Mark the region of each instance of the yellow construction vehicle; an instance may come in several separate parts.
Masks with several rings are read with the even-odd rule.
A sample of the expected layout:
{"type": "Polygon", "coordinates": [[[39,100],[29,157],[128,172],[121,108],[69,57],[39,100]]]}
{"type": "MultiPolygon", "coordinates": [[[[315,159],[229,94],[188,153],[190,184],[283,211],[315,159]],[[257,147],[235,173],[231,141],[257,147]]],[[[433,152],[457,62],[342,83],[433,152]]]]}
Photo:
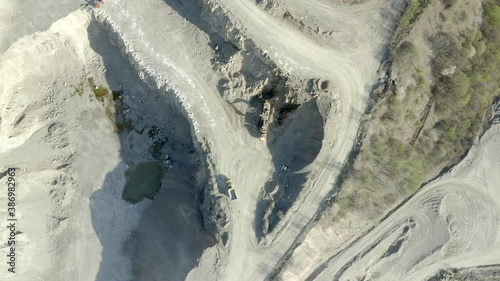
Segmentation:
{"type": "Polygon", "coordinates": [[[231,200],[236,200],[237,198],[234,188],[234,184],[229,178],[226,182],[228,190],[228,196],[229,196],[231,200]]]}
{"type": "Polygon", "coordinates": [[[267,134],[269,122],[270,122],[271,110],[271,106],[270,102],[266,100],[263,105],[262,113],[260,115],[260,119],[259,123],[260,129],[260,140],[265,140],[267,134]]]}

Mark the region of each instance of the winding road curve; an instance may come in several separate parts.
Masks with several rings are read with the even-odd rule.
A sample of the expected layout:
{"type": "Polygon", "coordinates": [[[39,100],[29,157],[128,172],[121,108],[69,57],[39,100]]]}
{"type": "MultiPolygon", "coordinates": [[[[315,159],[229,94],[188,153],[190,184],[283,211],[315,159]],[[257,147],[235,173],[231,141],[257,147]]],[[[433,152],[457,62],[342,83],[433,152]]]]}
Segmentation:
{"type": "MultiPolygon", "coordinates": [[[[374,38],[370,45],[354,46],[348,50],[335,50],[322,47],[316,44],[304,35],[284,24],[257,7],[254,2],[246,0],[221,0],[217,3],[226,13],[233,16],[234,23],[244,28],[244,34],[253,40],[259,48],[267,52],[277,65],[291,74],[303,78],[318,77],[333,81],[340,96],[340,114],[330,113],[335,117],[328,120],[326,126],[326,134],[335,132],[340,138],[331,146],[324,145],[318,161],[326,163],[315,178],[309,183],[312,188],[298,200],[296,204],[274,231],[267,236],[266,242],[257,247],[246,242],[253,239],[254,234],[245,220],[237,219],[233,220],[232,246],[225,270],[225,280],[265,280],[283,256],[289,251],[304,228],[311,222],[326,196],[332,189],[340,170],[336,168],[332,169],[337,163],[344,163],[353,146],[359,123],[359,115],[354,118],[356,112],[363,112],[368,92],[365,88],[375,81],[374,74],[378,66],[376,59],[367,54],[353,51],[365,48],[367,53],[381,47],[387,38],[377,38],[353,18],[331,10],[331,15],[341,22],[344,29],[352,30],[353,39],[374,38]],[[360,58],[365,59],[364,64],[356,62],[360,58]]],[[[244,208],[246,212],[257,203],[247,201],[244,208]]],[[[254,182],[256,187],[261,186],[262,182],[254,182]]],[[[253,192],[259,192],[254,187],[253,192]]],[[[310,8],[308,3],[305,8],[310,8]]]]}
{"type": "MultiPolygon", "coordinates": [[[[326,196],[332,189],[342,166],[353,146],[361,115],[364,110],[369,88],[375,81],[380,58],[376,51],[381,51],[387,39],[387,34],[377,36],[353,17],[349,17],[330,8],[331,14],[345,30],[352,30],[350,42],[359,43],[351,48],[334,50],[319,46],[303,34],[263,11],[250,0],[219,0],[212,3],[223,9],[236,26],[242,27],[242,33],[253,40],[258,48],[264,50],[275,63],[291,75],[302,78],[318,78],[330,80],[335,86],[341,105],[332,108],[325,126],[325,133],[339,136],[331,145],[324,144],[316,162],[325,164],[310,181],[308,193],[302,195],[275,230],[260,245],[257,241],[253,229],[257,196],[272,168],[269,152],[265,144],[250,137],[244,128],[240,128],[220,96],[216,94],[214,85],[207,82],[200,69],[210,63],[191,58],[198,47],[200,52],[206,51],[206,45],[189,46],[194,27],[187,23],[181,24],[173,18],[178,17],[162,0],[146,0],[139,3],[132,1],[110,1],[99,11],[99,17],[123,43],[125,54],[146,82],[159,88],[176,90],[176,98],[187,113],[198,140],[207,144],[217,172],[232,177],[237,185],[239,199],[231,207],[231,232],[227,259],[222,262],[220,273],[224,280],[265,280],[283,256],[289,251],[304,228],[311,222],[326,196]]],[[[374,20],[384,20],[375,11],[373,17],[363,19],[365,24],[372,24],[374,20]]]]}
{"type": "Polygon", "coordinates": [[[450,173],[422,188],[419,192],[376,227],[365,235],[320,266],[313,276],[309,276],[308,280],[356,280],[355,278],[365,277],[368,281],[376,277],[382,280],[425,280],[438,272],[440,269],[470,267],[498,264],[500,260],[500,180],[498,173],[500,157],[495,139],[500,137],[500,126],[496,125],[485,136],[485,140],[472,149],[469,156],[450,173]],[[406,235],[400,248],[392,255],[387,256],[388,245],[393,245],[399,237],[390,237],[392,232],[408,221],[412,221],[413,225],[406,235]]]}

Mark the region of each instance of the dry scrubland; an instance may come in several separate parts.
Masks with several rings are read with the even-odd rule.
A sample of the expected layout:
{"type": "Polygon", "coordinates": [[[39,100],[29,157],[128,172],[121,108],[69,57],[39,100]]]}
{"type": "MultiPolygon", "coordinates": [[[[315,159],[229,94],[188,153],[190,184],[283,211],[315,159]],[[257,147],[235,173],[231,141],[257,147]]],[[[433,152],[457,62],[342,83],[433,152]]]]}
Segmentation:
{"type": "MultiPolygon", "coordinates": [[[[388,47],[387,77],[374,86],[364,119],[357,149],[351,153],[351,161],[337,184],[341,189],[331,200],[334,204],[318,219],[317,228],[313,227],[297,248],[280,276],[281,280],[323,280],[319,277],[322,272],[337,273],[336,278],[348,276],[349,270],[366,255],[366,267],[356,267],[360,278],[379,277],[388,280],[400,280],[409,273],[404,271],[392,276],[390,271],[382,277],[383,270],[374,275],[367,274],[369,268],[376,272],[377,263],[392,254],[386,254],[376,258],[367,254],[374,249],[382,239],[394,239],[394,249],[399,249],[409,235],[403,234],[395,239],[385,233],[368,244],[359,255],[350,260],[344,256],[367,236],[377,231],[379,222],[394,219],[395,207],[407,210],[412,208],[405,202],[426,183],[444,174],[462,160],[472,146],[490,126],[489,120],[492,116],[491,104],[500,95],[498,78],[499,60],[499,1],[409,1],[401,16],[388,47]],[[328,269],[337,264],[344,265],[338,272],[328,269]],[[329,258],[325,258],[325,253],[330,253],[329,258]]],[[[395,251],[401,259],[394,265],[403,269],[405,261],[399,252],[388,247],[388,253],[395,251]]]]}
{"type": "Polygon", "coordinates": [[[402,15],[390,46],[391,65],[388,69],[388,83],[374,90],[366,123],[366,134],[358,156],[350,171],[344,177],[344,183],[338,195],[338,214],[334,216],[336,221],[352,212],[359,212],[369,220],[378,220],[392,206],[413,193],[426,181],[447,170],[460,161],[472,144],[488,128],[493,100],[499,96],[500,39],[499,30],[500,18],[498,1],[483,1],[482,5],[477,1],[421,1],[411,1],[402,15]]]}
{"type": "MultiPolygon", "coordinates": [[[[450,270],[454,275],[452,281],[474,281],[478,280],[485,281],[494,281],[500,279],[500,268],[497,264],[492,266],[487,266],[475,268],[469,268],[450,270]]],[[[443,278],[435,278],[434,279],[430,279],[427,281],[439,281],[443,278]]]]}

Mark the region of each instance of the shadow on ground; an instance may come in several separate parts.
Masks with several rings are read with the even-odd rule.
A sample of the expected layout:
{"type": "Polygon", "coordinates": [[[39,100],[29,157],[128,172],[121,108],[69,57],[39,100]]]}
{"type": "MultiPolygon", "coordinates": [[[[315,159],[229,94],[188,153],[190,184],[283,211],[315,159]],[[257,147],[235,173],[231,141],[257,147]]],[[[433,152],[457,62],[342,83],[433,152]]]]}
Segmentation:
{"type": "Polygon", "coordinates": [[[203,183],[203,179],[195,178],[195,174],[202,169],[200,158],[192,142],[189,123],[175,108],[172,95],[149,89],[138,77],[115,45],[110,43],[111,35],[100,27],[98,23],[92,22],[89,27],[89,38],[92,49],[102,56],[106,69],[106,79],[111,89],[118,90],[120,96],[114,104],[116,111],[115,118],[121,146],[121,164],[106,176],[103,187],[92,194],[90,202],[93,227],[98,236],[103,248],[100,266],[96,281],[113,281],[134,280],[138,281],[169,280],[184,280],[191,270],[196,267],[204,250],[215,244],[215,238],[203,228],[203,221],[200,209],[202,199],[199,186],[203,183]],[[138,162],[149,159],[161,162],[164,170],[159,191],[152,202],[145,200],[135,205],[122,200],[125,170],[138,162]],[[134,112],[126,117],[121,113],[125,111],[134,112]],[[134,102],[127,103],[133,96],[134,102]]]}
{"type": "Polygon", "coordinates": [[[324,120],[319,110],[315,100],[313,99],[303,104],[295,110],[293,117],[284,121],[280,128],[276,128],[274,134],[280,137],[274,138],[272,135],[268,137],[268,145],[271,153],[275,171],[271,180],[265,184],[263,193],[256,209],[257,211],[254,224],[254,230],[258,239],[263,238],[267,233],[271,232],[297,199],[300,194],[306,188],[307,173],[302,171],[307,166],[315,160],[321,149],[324,136],[324,120]]]}

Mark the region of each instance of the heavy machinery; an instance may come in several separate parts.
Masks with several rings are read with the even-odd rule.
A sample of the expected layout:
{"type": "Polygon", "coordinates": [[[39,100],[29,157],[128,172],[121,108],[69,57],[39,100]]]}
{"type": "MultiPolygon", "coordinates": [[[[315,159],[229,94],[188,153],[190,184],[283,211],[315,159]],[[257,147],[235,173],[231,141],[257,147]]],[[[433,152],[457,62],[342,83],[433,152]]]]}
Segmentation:
{"type": "Polygon", "coordinates": [[[229,196],[231,200],[236,200],[237,198],[234,188],[234,184],[229,178],[226,182],[228,190],[228,196],[229,196]]]}
{"type": "Polygon", "coordinates": [[[269,101],[265,99],[263,106],[262,112],[260,115],[260,119],[259,123],[260,127],[260,138],[261,140],[265,140],[267,134],[271,113],[271,105],[269,101]]]}

